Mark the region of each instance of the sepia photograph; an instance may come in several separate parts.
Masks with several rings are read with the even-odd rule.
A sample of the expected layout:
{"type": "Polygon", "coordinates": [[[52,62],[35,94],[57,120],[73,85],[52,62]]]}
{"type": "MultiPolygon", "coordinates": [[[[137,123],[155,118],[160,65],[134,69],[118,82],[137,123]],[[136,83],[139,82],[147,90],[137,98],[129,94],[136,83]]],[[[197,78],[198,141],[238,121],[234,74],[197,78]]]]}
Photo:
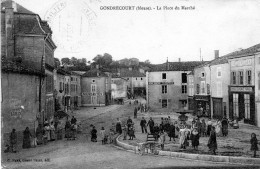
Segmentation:
{"type": "Polygon", "coordinates": [[[184,169],[207,168],[224,169],[260,169],[260,0],[98,0],[1,0],[1,98],[1,168],[6,169],[155,169],[184,169]]]}

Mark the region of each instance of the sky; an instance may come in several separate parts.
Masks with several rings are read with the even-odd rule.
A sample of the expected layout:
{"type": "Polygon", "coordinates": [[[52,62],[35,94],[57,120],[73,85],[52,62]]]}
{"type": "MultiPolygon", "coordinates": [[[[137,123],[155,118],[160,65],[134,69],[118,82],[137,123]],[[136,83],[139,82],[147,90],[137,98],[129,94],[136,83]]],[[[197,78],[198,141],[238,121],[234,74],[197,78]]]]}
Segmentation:
{"type": "Polygon", "coordinates": [[[214,50],[219,50],[220,56],[233,52],[241,48],[243,49],[260,43],[260,0],[213,0],[209,1],[205,0],[13,0],[28,9],[40,15],[41,18],[48,21],[53,31],[53,39],[57,47],[54,55],[58,58],[68,57],[85,58],[90,62],[96,55],[107,53],[111,54],[114,60],[119,60],[125,58],[137,58],[141,61],[150,60],[152,64],[157,64],[166,62],[167,56],[170,62],[178,61],[179,57],[183,61],[200,61],[200,50],[203,60],[210,60],[214,59],[214,50]],[[135,10],[101,10],[105,6],[134,6],[135,10]],[[180,6],[195,7],[193,10],[175,10],[175,7],[182,7],[180,6]],[[152,10],[137,10],[138,6],[145,7],[151,7],[152,10]],[[168,6],[167,10],[163,10],[164,6],[168,6]],[[163,8],[157,11],[157,6],[163,8]]]}

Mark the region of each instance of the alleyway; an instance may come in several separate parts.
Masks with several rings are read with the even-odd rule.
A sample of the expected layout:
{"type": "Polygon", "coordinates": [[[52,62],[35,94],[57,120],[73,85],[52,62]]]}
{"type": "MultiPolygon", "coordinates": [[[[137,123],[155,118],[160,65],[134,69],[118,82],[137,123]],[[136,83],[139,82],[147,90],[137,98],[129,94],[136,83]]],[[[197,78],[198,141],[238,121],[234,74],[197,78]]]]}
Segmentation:
{"type": "Polygon", "coordinates": [[[2,165],[8,168],[39,168],[37,169],[46,168],[52,169],[59,168],[74,168],[72,169],[81,168],[143,168],[175,166],[209,166],[224,165],[222,164],[208,163],[200,161],[194,161],[152,156],[142,156],[116,148],[112,145],[101,145],[99,137],[97,143],[90,142],[89,127],[90,124],[94,124],[97,128],[99,133],[101,126],[104,126],[107,130],[111,123],[116,121],[117,116],[122,119],[133,115],[134,106],[127,103],[124,105],[112,105],[107,107],[95,108],[83,108],[80,110],[74,112],[73,114],[82,124],[84,130],[77,140],[73,141],[62,140],[49,143],[45,146],[40,146],[36,148],[32,148],[27,150],[22,150],[15,154],[7,153],[3,153],[2,161],[2,165]],[[38,162],[34,160],[43,160],[38,162]],[[23,162],[18,161],[23,159],[23,162]]]}

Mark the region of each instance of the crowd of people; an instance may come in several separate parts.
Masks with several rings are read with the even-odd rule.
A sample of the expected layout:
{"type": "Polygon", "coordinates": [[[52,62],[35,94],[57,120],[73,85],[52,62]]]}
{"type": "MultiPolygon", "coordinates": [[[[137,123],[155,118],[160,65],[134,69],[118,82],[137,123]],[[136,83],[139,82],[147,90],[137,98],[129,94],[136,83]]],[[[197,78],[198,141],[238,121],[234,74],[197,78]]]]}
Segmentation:
{"type": "MultiPolygon", "coordinates": [[[[45,145],[49,142],[57,140],[62,140],[63,138],[67,138],[67,140],[75,140],[77,137],[77,133],[82,131],[81,130],[81,123],[77,124],[77,120],[73,115],[70,121],[68,117],[67,118],[65,125],[63,127],[61,121],[57,118],[49,122],[46,118],[43,124],[39,124],[37,128],[36,129],[35,133],[30,130],[29,127],[25,127],[27,128],[23,131],[23,142],[22,147],[23,149],[27,149],[32,147],[36,147],[38,145],[45,145]]],[[[5,152],[12,152],[16,153],[17,151],[17,145],[18,143],[17,138],[17,134],[15,129],[13,129],[10,135],[9,141],[9,145],[7,145],[7,150],[6,148],[5,152]]]]}

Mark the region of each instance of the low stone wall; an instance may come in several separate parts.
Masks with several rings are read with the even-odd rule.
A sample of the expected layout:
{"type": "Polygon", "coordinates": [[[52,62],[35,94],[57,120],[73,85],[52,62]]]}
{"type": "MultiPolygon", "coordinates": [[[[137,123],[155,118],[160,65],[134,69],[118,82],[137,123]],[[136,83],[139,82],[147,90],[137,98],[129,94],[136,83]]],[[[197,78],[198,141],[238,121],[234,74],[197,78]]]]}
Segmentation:
{"type": "MultiPolygon", "coordinates": [[[[164,151],[159,150],[158,153],[158,155],[163,156],[169,156],[177,158],[182,158],[196,160],[209,161],[216,162],[231,163],[246,164],[250,164],[260,166],[260,159],[258,158],[252,158],[238,157],[222,156],[198,154],[192,154],[176,152],[164,151]]],[[[136,146],[130,145],[119,141],[120,135],[118,135],[115,140],[115,144],[127,150],[132,150],[136,153],[138,149],[138,147],[136,146]]]]}

